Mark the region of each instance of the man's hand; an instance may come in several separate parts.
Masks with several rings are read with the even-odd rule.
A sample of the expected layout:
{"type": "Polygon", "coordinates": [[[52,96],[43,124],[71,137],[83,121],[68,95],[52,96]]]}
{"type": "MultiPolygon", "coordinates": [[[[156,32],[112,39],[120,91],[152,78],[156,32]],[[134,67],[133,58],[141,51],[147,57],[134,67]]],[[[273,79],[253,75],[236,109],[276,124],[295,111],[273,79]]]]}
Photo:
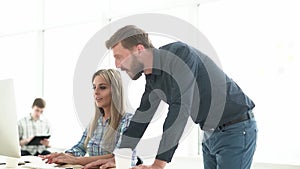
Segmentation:
{"type": "Polygon", "coordinates": [[[164,167],[159,166],[155,166],[154,164],[150,165],[139,165],[132,168],[133,169],[163,169],[164,167]]]}
{"type": "Polygon", "coordinates": [[[35,136],[32,136],[26,139],[26,144],[30,142],[34,137],[35,136]]]}
{"type": "Polygon", "coordinates": [[[82,169],[88,169],[92,168],[99,167],[99,169],[104,169],[111,168],[115,167],[115,163],[114,156],[113,158],[105,159],[100,159],[96,161],[90,163],[84,166],[82,169]]]}
{"type": "Polygon", "coordinates": [[[32,137],[29,137],[25,139],[23,139],[19,141],[21,147],[22,146],[27,145],[34,137],[35,136],[30,136],[32,137]]]}
{"type": "Polygon", "coordinates": [[[166,162],[161,160],[156,159],[152,165],[141,165],[131,168],[134,169],[162,169],[166,166],[166,162]]]}
{"type": "Polygon", "coordinates": [[[41,144],[47,147],[51,147],[49,145],[49,140],[48,139],[44,139],[40,141],[41,144]]]}

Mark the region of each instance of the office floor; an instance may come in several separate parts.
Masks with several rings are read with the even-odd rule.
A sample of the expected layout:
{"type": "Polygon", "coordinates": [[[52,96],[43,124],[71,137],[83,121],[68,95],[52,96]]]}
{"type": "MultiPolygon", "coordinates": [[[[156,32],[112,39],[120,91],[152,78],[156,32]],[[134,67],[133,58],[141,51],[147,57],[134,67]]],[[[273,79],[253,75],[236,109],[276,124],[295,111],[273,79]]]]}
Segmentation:
{"type": "Polygon", "coordinates": [[[285,165],[269,164],[258,163],[254,163],[252,168],[255,169],[300,169],[300,166],[285,165]]]}
{"type": "MultiPolygon", "coordinates": [[[[200,157],[174,157],[172,161],[172,163],[169,163],[166,168],[169,169],[180,169],[184,168],[191,169],[203,169],[203,165],[200,157]]],[[[259,163],[253,163],[252,167],[250,168],[255,169],[300,169],[300,166],[286,165],[273,164],[259,163]]],[[[147,160],[146,163],[148,162],[147,160]]]]}

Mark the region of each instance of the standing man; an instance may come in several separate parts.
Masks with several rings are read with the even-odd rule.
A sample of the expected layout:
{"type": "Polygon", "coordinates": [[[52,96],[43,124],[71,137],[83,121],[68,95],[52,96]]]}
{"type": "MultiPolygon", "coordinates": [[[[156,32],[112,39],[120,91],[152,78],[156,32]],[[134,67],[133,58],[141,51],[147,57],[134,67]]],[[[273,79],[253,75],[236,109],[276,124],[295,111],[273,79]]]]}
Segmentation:
{"type": "Polygon", "coordinates": [[[27,145],[34,137],[35,136],[46,136],[50,135],[50,126],[47,120],[43,117],[41,117],[46,104],[44,100],[41,98],[36,98],[33,103],[32,107],[32,111],[29,115],[29,116],[23,118],[18,121],[19,141],[21,148],[21,154],[22,156],[31,155],[46,155],[52,153],[46,149],[50,146],[49,141],[48,139],[44,139],[40,141],[40,145],[27,145]]]}
{"type": "Polygon", "coordinates": [[[127,72],[131,79],[136,80],[144,73],[146,77],[146,82],[145,91],[142,97],[140,105],[136,111],[128,128],[123,135],[120,148],[130,148],[134,149],[140,140],[149,124],[161,100],[165,101],[169,106],[169,110],[163,126],[163,133],[155,160],[151,166],[141,165],[133,168],[162,169],[165,167],[166,163],[170,162],[177,147],[189,117],[204,131],[204,140],[202,145],[204,165],[205,169],[250,169],[256,145],[256,137],[257,129],[252,110],[255,106],[253,102],[239,87],[235,82],[231,79],[207,56],[196,49],[182,42],[177,42],[165,45],[157,49],[153,47],[147,33],[141,29],[131,24],[120,29],[112,35],[110,39],[106,41],[106,48],[112,49],[115,60],[116,67],[127,72]]]}

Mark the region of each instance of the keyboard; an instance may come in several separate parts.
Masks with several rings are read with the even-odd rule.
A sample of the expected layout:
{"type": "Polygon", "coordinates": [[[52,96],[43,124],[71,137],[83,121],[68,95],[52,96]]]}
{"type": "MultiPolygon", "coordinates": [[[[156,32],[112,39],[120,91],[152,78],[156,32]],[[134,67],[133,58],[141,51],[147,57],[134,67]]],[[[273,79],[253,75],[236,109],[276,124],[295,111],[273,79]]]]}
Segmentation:
{"type": "Polygon", "coordinates": [[[22,168],[26,168],[37,169],[58,169],[58,167],[55,167],[58,165],[54,164],[38,163],[27,163],[24,165],[22,165],[22,168]]]}

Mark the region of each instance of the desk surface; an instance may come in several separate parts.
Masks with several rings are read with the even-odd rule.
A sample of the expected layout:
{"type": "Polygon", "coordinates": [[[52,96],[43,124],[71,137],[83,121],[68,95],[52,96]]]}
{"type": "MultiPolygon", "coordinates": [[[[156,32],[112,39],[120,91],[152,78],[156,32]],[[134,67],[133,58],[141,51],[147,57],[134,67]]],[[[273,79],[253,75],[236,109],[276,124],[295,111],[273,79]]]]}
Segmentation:
{"type": "MultiPolygon", "coordinates": [[[[34,164],[36,166],[40,165],[42,166],[46,165],[45,164],[42,160],[41,158],[34,156],[23,156],[18,160],[21,162],[28,161],[31,163],[29,164],[34,164]]],[[[53,165],[54,166],[50,165],[46,167],[50,167],[46,169],[60,169],[67,168],[80,169],[83,167],[80,165],[73,165],[65,164],[67,165],[64,165],[60,166],[62,165],[57,166],[53,165]]],[[[15,169],[29,169],[31,168],[25,167],[23,166],[25,165],[20,165],[17,167],[15,169]]],[[[4,165],[0,165],[0,169],[3,169],[7,167],[4,165]]],[[[13,169],[15,168],[11,168],[8,168],[11,169],[13,169]]],[[[114,169],[116,168],[112,168],[110,169],[114,169]]],[[[43,166],[42,168],[44,168],[43,166]]]]}

